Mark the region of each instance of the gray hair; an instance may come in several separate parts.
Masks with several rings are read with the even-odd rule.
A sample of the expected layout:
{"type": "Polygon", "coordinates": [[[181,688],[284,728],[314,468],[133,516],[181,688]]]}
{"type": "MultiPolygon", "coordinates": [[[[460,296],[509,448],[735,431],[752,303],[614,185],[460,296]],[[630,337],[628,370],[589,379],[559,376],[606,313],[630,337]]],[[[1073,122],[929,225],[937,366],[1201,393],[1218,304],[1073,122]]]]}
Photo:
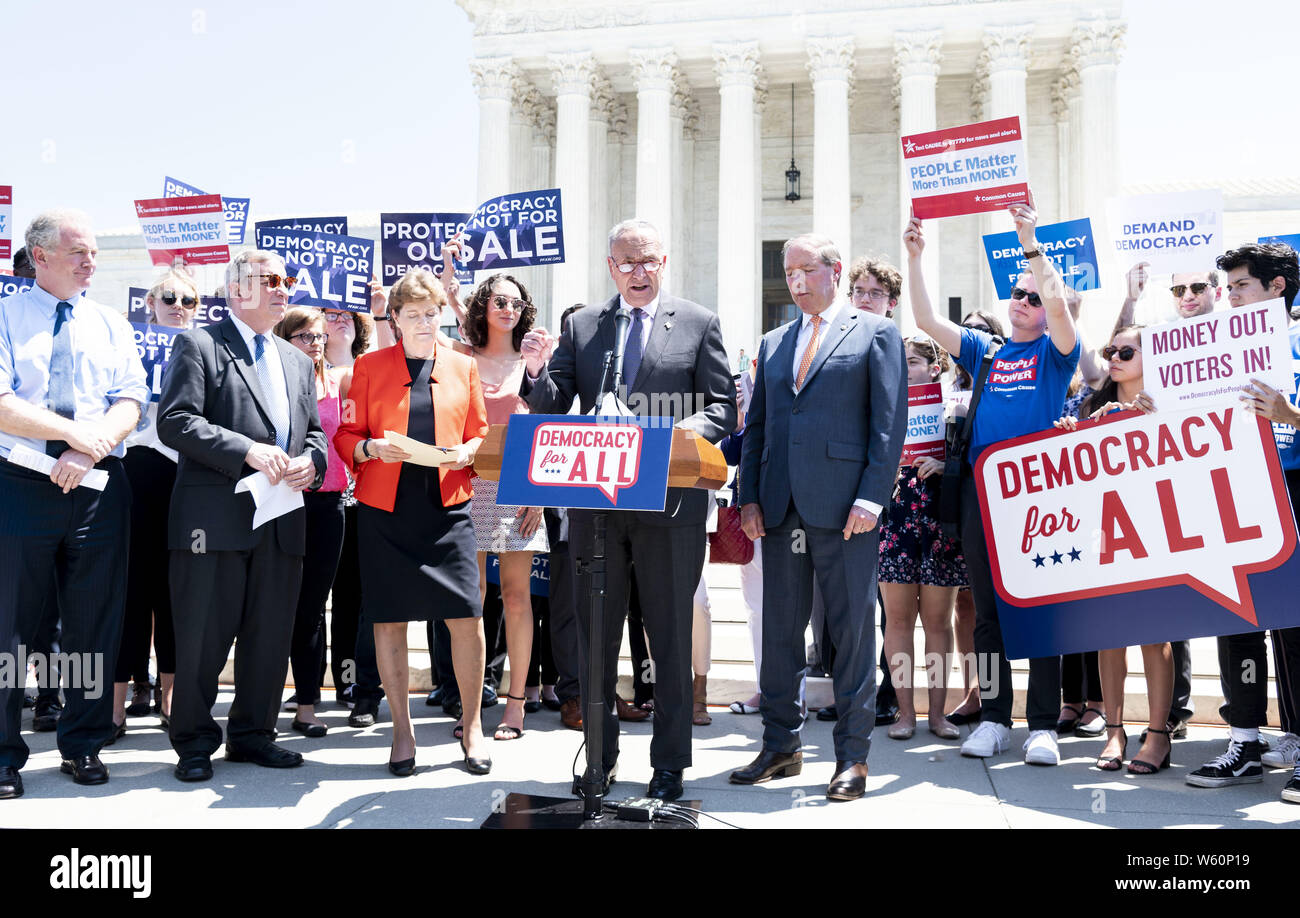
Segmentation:
{"type": "Polygon", "coordinates": [[[238,255],[228,264],[225,275],[226,291],[228,297],[230,287],[238,285],[241,280],[241,272],[245,278],[251,273],[240,269],[251,262],[269,262],[278,263],[283,267],[285,263],[281,255],[273,251],[261,250],[245,250],[238,255]]]}
{"type": "Polygon", "coordinates": [[[66,226],[79,226],[89,229],[91,225],[90,217],[81,210],[66,208],[56,208],[39,213],[30,223],[25,234],[25,241],[29,254],[36,246],[47,250],[57,247],[61,239],[62,229],[66,226]]]}
{"type": "Polygon", "coordinates": [[[801,246],[811,249],[826,265],[833,267],[842,261],[838,247],[828,236],[812,233],[798,235],[786,241],[783,246],[781,252],[783,260],[790,247],[801,246]]]}
{"type": "Polygon", "coordinates": [[[611,228],[608,234],[608,253],[612,258],[612,246],[619,237],[629,233],[635,232],[645,235],[651,235],[659,242],[662,249],[662,238],[657,228],[651,222],[637,218],[631,218],[622,221],[611,228]]]}

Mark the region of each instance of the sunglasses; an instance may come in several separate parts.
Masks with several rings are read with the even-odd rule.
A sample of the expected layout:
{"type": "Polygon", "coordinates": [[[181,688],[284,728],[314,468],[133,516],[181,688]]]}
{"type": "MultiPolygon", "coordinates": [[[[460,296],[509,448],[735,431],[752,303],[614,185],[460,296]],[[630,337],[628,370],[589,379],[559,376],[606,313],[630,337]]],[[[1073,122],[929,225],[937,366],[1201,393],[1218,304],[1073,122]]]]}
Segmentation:
{"type": "MultiPolygon", "coordinates": [[[[159,299],[167,306],[171,306],[175,305],[178,299],[177,295],[173,292],[167,292],[160,295],[159,299]]],[[[184,308],[191,309],[197,307],[198,301],[196,297],[186,295],[179,298],[184,308]]]]}
{"type": "Polygon", "coordinates": [[[653,274],[658,272],[662,265],[662,261],[657,260],[653,261],[626,263],[617,263],[615,266],[620,273],[625,274],[632,274],[638,266],[642,268],[649,274],[653,274]]]}
{"type": "Polygon", "coordinates": [[[1042,306],[1042,300],[1038,293],[1029,292],[1019,287],[1016,287],[1011,290],[1010,299],[1018,299],[1027,300],[1031,306],[1037,308],[1042,306]]]}
{"type": "Polygon", "coordinates": [[[981,324],[971,324],[967,325],[963,325],[962,327],[990,334],[992,333],[991,329],[985,325],[981,324]]]}
{"type": "Polygon", "coordinates": [[[1101,350],[1101,354],[1104,359],[1108,361],[1118,355],[1121,360],[1127,362],[1133,358],[1140,348],[1132,346],[1124,346],[1118,348],[1112,345],[1109,345],[1101,350]]]}
{"type": "Polygon", "coordinates": [[[282,283],[286,291],[290,291],[297,282],[297,278],[290,276],[285,277],[277,274],[250,275],[265,280],[265,286],[273,290],[279,288],[282,283]]]}
{"type": "Polygon", "coordinates": [[[503,295],[495,295],[490,299],[496,309],[503,311],[509,309],[517,312],[522,313],[528,305],[526,301],[518,298],[510,298],[503,295]]]}
{"type": "Polygon", "coordinates": [[[1199,282],[1188,285],[1174,285],[1169,288],[1174,297],[1178,298],[1182,298],[1189,287],[1194,295],[1198,296],[1204,293],[1206,289],[1210,288],[1211,284],[1202,282],[1199,282]]]}
{"type": "Polygon", "coordinates": [[[324,342],[328,340],[328,334],[316,333],[301,333],[290,336],[290,340],[301,340],[305,345],[312,346],[319,342],[324,342]]]}

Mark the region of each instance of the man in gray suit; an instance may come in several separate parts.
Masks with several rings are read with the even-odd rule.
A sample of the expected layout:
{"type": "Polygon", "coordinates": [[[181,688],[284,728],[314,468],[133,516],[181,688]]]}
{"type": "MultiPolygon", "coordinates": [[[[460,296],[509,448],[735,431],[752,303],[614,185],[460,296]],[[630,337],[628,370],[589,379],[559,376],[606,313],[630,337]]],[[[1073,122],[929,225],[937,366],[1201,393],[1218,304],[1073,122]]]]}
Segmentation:
{"type": "Polygon", "coordinates": [[[760,681],[764,748],[752,764],[731,774],[732,783],[751,784],[800,773],[802,716],[797,698],[798,674],[804,665],[803,636],[810,617],[814,575],[825,602],[827,624],[836,653],[832,669],[838,719],[833,732],[837,765],[826,796],[834,801],[863,796],[875,693],[874,618],[879,515],[892,494],[906,430],[907,400],[905,349],[897,328],[885,317],[850,308],[836,295],[842,266],[835,244],[825,236],[805,235],[788,240],[782,250],[788,287],[802,317],[763,336],[741,457],[741,526],[751,538],[763,537],[763,648],[760,681]]]}
{"type": "MultiPolygon", "coordinates": [[[[529,333],[521,345],[532,387],[526,398],[536,413],[565,413],[577,397],[585,413],[600,399],[605,353],[615,349],[617,313],[621,307],[631,311],[624,359],[625,403],[639,417],[673,416],[674,422],[715,444],[736,427],[735,390],[717,316],[703,306],[659,292],[666,258],[657,230],[644,220],[625,220],[609,233],[608,269],[619,293],[601,307],[577,310],[565,324],[557,344],[542,328],[529,333]]],[[[606,669],[601,689],[605,707],[603,764],[608,782],[618,757],[618,724],[615,705],[618,654],[627,607],[629,566],[635,564],[638,593],[654,665],[655,713],[648,796],[671,801],[683,795],[682,771],[691,764],[691,654],[692,598],[704,566],[708,493],[703,490],[668,488],[663,512],[612,512],[608,519],[604,637],[606,669]]],[[[570,546],[580,572],[593,555],[592,511],[570,510],[570,546]]],[[[584,649],[589,615],[590,571],[577,575],[575,589],[584,649]]],[[[584,699],[591,699],[591,686],[581,686],[584,699]]]]}
{"type": "Polygon", "coordinates": [[[169,519],[170,581],[175,622],[177,669],[169,735],[180,760],[174,772],[181,781],[209,780],[213,775],[210,757],[222,743],[222,731],[211,715],[220,673],[236,638],[235,693],[226,731],[226,759],[273,767],[300,766],[302,757],[272,743],[286,670],[305,547],[305,511],[300,507],[254,529],[254,502],[250,494],[234,492],[238,480],[261,473],[271,485],[285,484],[297,491],[320,485],[326,469],[327,443],[318,416],[314,367],[309,357],[270,331],[285,311],[293,278],[286,278],[284,262],[273,252],[247,251],[232,260],[225,275],[230,316],[218,324],[186,331],[176,338],[162,385],[158,418],[159,439],[180,454],[169,519]]]}

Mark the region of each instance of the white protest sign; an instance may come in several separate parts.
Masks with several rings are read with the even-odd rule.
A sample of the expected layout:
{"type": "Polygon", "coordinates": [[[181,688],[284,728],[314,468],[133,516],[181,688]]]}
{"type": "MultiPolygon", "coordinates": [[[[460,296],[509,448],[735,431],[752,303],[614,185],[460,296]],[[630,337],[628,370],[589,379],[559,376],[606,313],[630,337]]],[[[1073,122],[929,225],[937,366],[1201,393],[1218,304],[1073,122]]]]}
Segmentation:
{"type": "Polygon", "coordinates": [[[1149,263],[1149,272],[1153,274],[1212,270],[1216,257],[1224,251],[1222,238],[1223,216],[1223,197],[1220,189],[1141,195],[1112,198],[1107,202],[1108,230],[1113,248],[1121,264],[1130,265],[1145,261],[1149,263]]]}
{"type": "Polygon", "coordinates": [[[1141,336],[1144,387],[1160,411],[1202,410],[1213,406],[1239,406],[1241,390],[1254,377],[1283,392],[1294,391],[1291,348],[1288,333],[1288,316],[1284,301],[1280,298],[1142,329],[1141,336]]]}
{"type": "Polygon", "coordinates": [[[938,383],[908,386],[908,416],[906,436],[899,465],[912,465],[922,457],[933,457],[943,460],[945,453],[945,434],[943,387],[938,383]]]}

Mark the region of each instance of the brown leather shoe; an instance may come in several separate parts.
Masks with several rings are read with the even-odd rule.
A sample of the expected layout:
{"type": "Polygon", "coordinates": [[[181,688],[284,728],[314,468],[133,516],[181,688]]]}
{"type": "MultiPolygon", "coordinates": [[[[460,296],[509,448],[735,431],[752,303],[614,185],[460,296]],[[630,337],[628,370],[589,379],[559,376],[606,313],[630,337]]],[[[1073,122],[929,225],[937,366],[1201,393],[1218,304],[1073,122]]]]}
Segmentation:
{"type": "Polygon", "coordinates": [[[640,722],[648,719],[652,714],[648,711],[631,704],[616,696],[617,700],[617,712],[619,721],[636,722],[640,722]]]}
{"type": "Polygon", "coordinates": [[[580,701],[576,697],[565,700],[562,704],[560,711],[562,724],[567,728],[579,731],[583,729],[583,720],[580,701]]]}
{"type": "Polygon", "coordinates": [[[828,786],[826,795],[829,800],[840,801],[846,801],[861,798],[865,793],[865,779],[868,773],[866,763],[857,763],[836,761],[835,776],[828,786]]]}

